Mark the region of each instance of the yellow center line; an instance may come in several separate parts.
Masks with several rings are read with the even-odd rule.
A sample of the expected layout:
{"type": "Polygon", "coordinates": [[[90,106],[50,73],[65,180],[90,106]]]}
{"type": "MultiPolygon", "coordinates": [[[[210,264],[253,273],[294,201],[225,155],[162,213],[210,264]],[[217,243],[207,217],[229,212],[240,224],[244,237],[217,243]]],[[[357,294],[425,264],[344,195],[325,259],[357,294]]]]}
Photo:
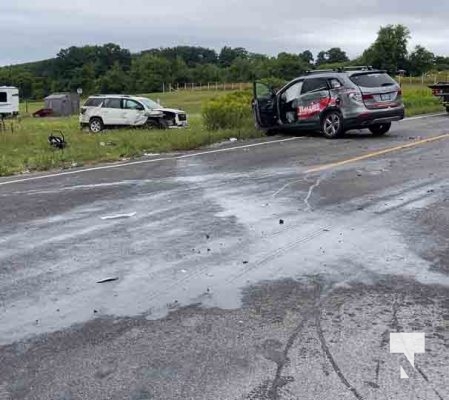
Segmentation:
{"type": "Polygon", "coordinates": [[[439,136],[433,137],[426,139],[412,142],[405,145],[397,146],[381,150],[368,153],[363,155],[348,159],[337,162],[322,165],[314,167],[306,171],[305,173],[308,174],[319,172],[331,169],[352,163],[376,157],[395,152],[419,146],[425,144],[448,138],[449,138],[449,134],[444,134],[439,136]]]}

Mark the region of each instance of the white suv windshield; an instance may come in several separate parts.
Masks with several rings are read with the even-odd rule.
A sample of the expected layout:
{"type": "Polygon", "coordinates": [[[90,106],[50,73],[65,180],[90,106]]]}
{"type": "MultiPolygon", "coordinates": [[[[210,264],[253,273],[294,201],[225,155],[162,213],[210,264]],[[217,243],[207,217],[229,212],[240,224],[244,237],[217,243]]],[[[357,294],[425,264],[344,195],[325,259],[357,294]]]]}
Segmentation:
{"type": "Polygon", "coordinates": [[[138,100],[145,105],[145,107],[149,108],[150,109],[156,109],[161,108],[161,105],[160,105],[154,101],[150,99],[146,98],[142,98],[138,100]]]}

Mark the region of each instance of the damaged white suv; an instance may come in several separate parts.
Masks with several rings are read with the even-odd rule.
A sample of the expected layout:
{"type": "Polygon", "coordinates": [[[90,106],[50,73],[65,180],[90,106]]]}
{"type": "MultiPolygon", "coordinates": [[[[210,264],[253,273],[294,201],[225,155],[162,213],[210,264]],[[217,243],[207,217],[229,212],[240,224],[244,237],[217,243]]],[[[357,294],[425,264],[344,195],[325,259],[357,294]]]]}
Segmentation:
{"type": "Polygon", "coordinates": [[[88,127],[91,132],[96,133],[100,132],[106,127],[143,127],[161,129],[176,127],[183,127],[187,126],[187,113],[181,110],[165,108],[159,104],[148,98],[125,95],[96,95],[88,98],[83,107],[81,107],[79,121],[82,128],[88,127]]]}

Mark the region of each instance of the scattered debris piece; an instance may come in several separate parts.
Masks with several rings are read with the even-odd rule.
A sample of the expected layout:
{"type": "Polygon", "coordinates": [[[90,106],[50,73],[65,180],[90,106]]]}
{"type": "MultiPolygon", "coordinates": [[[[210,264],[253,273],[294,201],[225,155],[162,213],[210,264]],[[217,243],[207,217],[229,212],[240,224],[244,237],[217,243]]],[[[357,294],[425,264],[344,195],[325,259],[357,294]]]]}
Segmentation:
{"type": "Polygon", "coordinates": [[[235,142],[239,140],[236,138],[230,138],[230,140],[229,138],[230,142],[235,142]]]}
{"type": "Polygon", "coordinates": [[[110,216],[101,217],[102,220],[109,220],[120,219],[131,218],[138,214],[136,213],[138,212],[132,212],[134,213],[126,214],[122,214],[110,216]]]}
{"type": "Polygon", "coordinates": [[[427,193],[430,194],[435,192],[435,190],[433,189],[429,190],[428,189],[427,193]]]}
{"type": "Polygon", "coordinates": [[[280,219],[279,223],[280,225],[284,225],[285,221],[282,219],[280,219]]]}
{"type": "Polygon", "coordinates": [[[180,304],[178,300],[176,300],[173,303],[169,304],[168,305],[168,309],[171,310],[175,310],[179,308],[180,304]]]}
{"type": "Polygon", "coordinates": [[[101,142],[98,144],[102,147],[105,147],[106,145],[106,143],[105,142],[101,142]]]}
{"type": "Polygon", "coordinates": [[[106,279],[98,281],[97,283],[100,284],[114,282],[119,280],[119,278],[106,278],[106,279]]]}
{"type": "Polygon", "coordinates": [[[208,247],[207,252],[211,252],[211,249],[209,248],[208,247]]]}
{"type": "Polygon", "coordinates": [[[206,234],[206,239],[209,240],[210,239],[210,235],[208,234],[206,234]]]}
{"type": "Polygon", "coordinates": [[[243,261],[243,264],[249,264],[249,261],[243,261]]]}
{"type": "Polygon", "coordinates": [[[330,230],[328,229],[323,229],[323,232],[330,232],[330,230]]]}
{"type": "Polygon", "coordinates": [[[62,136],[58,136],[55,134],[51,134],[48,138],[48,140],[51,146],[57,149],[62,150],[67,146],[67,143],[63,134],[62,131],[55,132],[62,136]]]}
{"type": "Polygon", "coordinates": [[[182,269],[180,272],[184,274],[188,273],[187,272],[187,270],[182,269]]]}
{"type": "Polygon", "coordinates": [[[93,311],[95,315],[96,313],[97,315],[98,311],[94,309],[93,311]]]}

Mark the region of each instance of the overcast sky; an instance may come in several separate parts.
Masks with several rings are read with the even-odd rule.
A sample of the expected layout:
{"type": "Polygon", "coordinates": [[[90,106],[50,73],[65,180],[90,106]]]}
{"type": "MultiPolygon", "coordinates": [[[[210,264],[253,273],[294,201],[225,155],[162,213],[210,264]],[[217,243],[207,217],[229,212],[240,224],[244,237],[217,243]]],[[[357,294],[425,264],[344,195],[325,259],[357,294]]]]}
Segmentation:
{"type": "Polygon", "coordinates": [[[438,54],[449,55],[448,27],[449,15],[449,0],[428,1],[418,0],[313,0],[309,2],[298,0],[89,0],[0,0],[0,65],[37,60],[54,57],[59,50],[74,45],[99,44],[113,42],[134,51],[156,47],[182,45],[196,45],[219,49],[225,45],[236,47],[244,47],[251,51],[275,55],[282,51],[298,53],[306,49],[315,52],[332,47],[342,47],[351,57],[359,55],[375,38],[378,27],[391,23],[403,23],[412,30],[412,44],[421,44],[438,54]]]}

